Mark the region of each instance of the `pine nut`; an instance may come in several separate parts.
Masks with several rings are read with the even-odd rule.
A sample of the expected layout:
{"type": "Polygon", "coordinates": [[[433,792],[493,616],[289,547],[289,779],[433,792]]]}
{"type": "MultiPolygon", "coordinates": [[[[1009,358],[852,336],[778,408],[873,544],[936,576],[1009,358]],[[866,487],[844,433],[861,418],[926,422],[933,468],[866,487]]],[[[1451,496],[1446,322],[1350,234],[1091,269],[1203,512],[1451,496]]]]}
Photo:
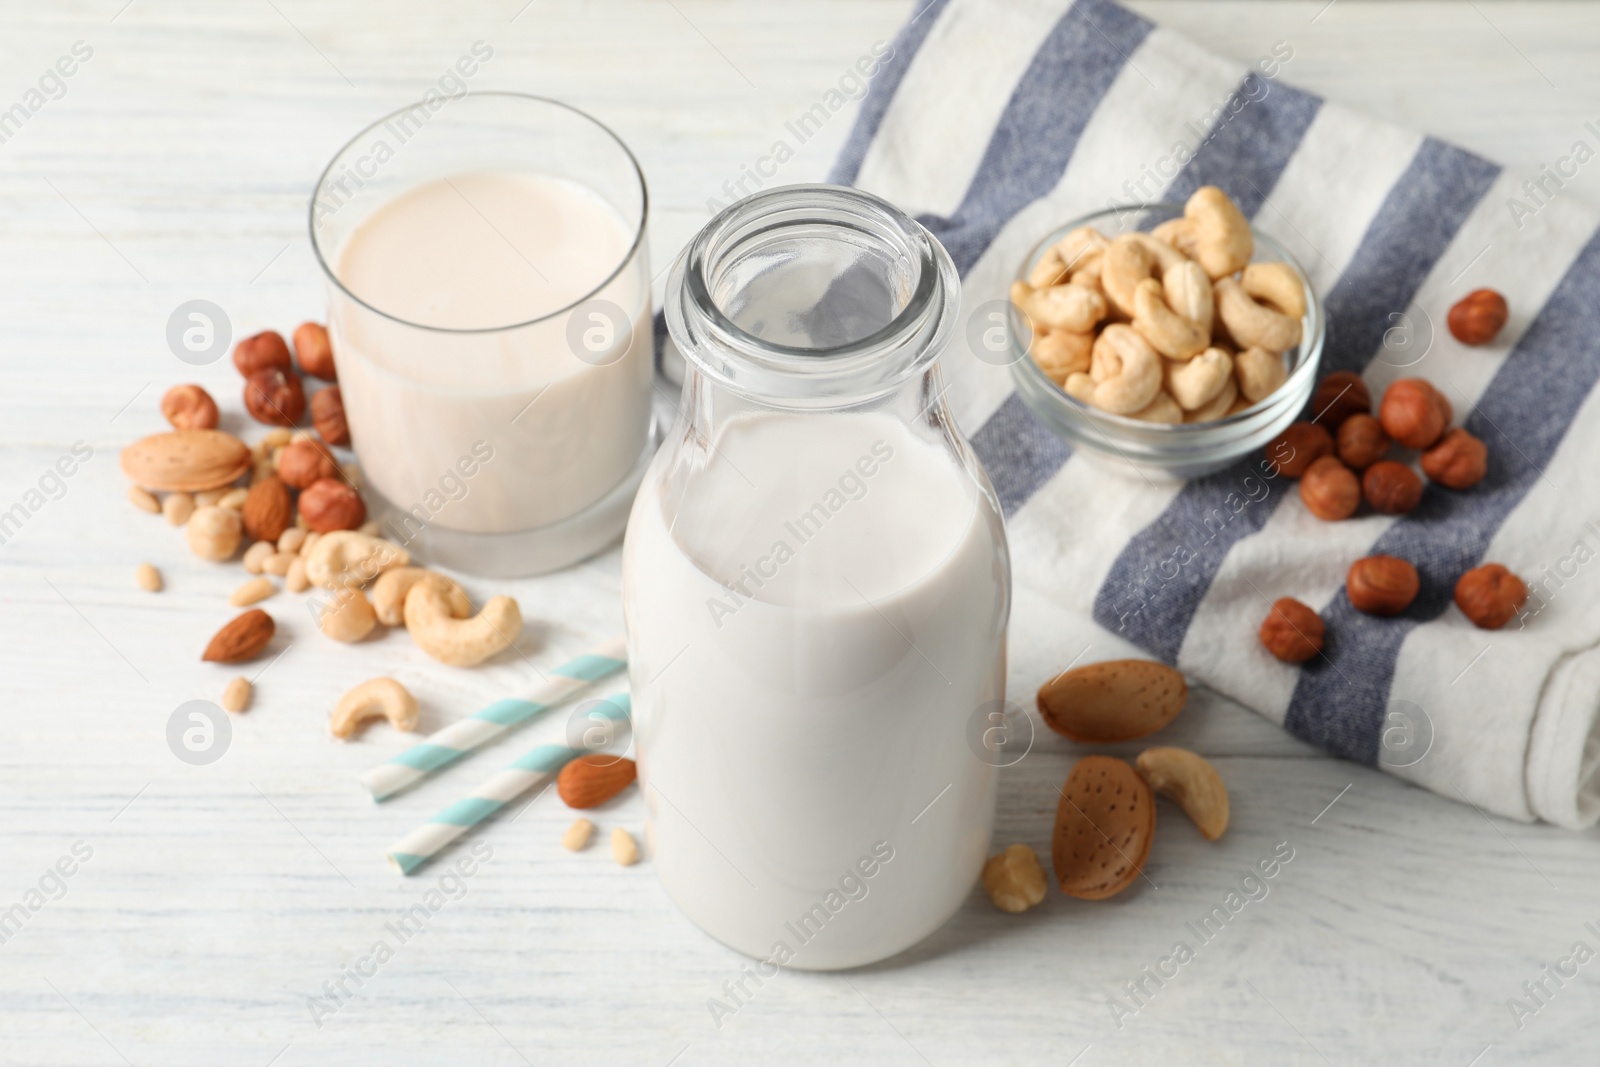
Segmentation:
{"type": "Polygon", "coordinates": [[[135,575],[136,584],[142,589],[151,592],[159,592],[163,587],[163,579],[158,569],[148,562],[138,564],[135,575]]]}
{"type": "Polygon", "coordinates": [[[563,848],[574,852],[583,850],[590,842],[594,829],[594,825],[588,818],[578,818],[565,832],[561,841],[563,848]]]}
{"type": "Polygon", "coordinates": [[[634,865],[639,860],[639,850],[635,840],[624,828],[618,827],[612,831],[611,840],[612,853],[614,858],[619,865],[628,866],[634,865]]]}
{"type": "Polygon", "coordinates": [[[253,687],[250,681],[243,676],[238,676],[229,681],[223,691],[221,698],[221,705],[227,712],[236,713],[244,711],[250,704],[253,693],[253,687]]]}
{"type": "Polygon", "coordinates": [[[168,494],[162,504],[162,511],[170,525],[177,526],[184,526],[195,511],[195,502],[193,497],[185,492],[174,492],[168,494]]]}
{"type": "Polygon", "coordinates": [[[127,498],[132,504],[142,510],[155,514],[160,514],[162,510],[161,502],[149,491],[139,486],[129,485],[127,492],[127,498]]]}

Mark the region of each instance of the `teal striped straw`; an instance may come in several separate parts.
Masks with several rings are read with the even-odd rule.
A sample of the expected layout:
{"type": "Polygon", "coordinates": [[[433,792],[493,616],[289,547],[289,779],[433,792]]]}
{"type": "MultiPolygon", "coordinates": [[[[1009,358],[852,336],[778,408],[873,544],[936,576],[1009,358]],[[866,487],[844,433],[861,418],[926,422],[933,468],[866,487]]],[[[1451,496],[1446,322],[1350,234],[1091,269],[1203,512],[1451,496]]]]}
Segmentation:
{"type": "MultiPolygon", "coordinates": [[[[585,749],[547,743],[536,746],[513,763],[484,782],[472,794],[454,803],[391,846],[386,853],[391,864],[401,875],[408,875],[428,862],[446,846],[475,826],[499,812],[520,795],[546,784],[571,760],[590,751],[585,749]]],[[[626,721],[631,713],[631,695],[620,693],[606,699],[593,713],[616,722],[626,721]]]]}
{"type": "Polygon", "coordinates": [[[382,801],[462,757],[469,752],[568,699],[626,665],[625,639],[618,635],[557,668],[527,699],[507,699],[494,702],[471,716],[448,725],[417,744],[366,772],[361,780],[375,801],[382,801]]]}

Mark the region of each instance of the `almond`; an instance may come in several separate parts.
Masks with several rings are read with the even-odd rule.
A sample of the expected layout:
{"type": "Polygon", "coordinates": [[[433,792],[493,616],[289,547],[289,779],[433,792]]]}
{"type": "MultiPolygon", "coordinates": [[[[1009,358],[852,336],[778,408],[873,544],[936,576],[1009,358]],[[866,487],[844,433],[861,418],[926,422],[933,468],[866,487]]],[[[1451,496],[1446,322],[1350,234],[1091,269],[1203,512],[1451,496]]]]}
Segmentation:
{"type": "Polygon", "coordinates": [[[270,641],[275,631],[275,623],[272,617],[262,609],[253,609],[239,615],[224,626],[213,636],[202,656],[203,661],[230,663],[250,660],[259,654],[270,641]]]}
{"type": "Polygon", "coordinates": [[[577,809],[592,808],[614,797],[637,778],[636,763],[630,759],[602,754],[588,754],[568,762],[558,776],[558,791],[561,798],[569,807],[577,809]]]}
{"type": "Polygon", "coordinates": [[[1087,756],[1075,765],[1061,790],[1052,843],[1052,864],[1063,894],[1087,900],[1107,899],[1124,889],[1139,875],[1148,856],[1155,829],[1155,801],[1149,785],[1127,761],[1105,756],[1087,756]]]}
{"type": "Polygon", "coordinates": [[[250,470],[251,456],[249,447],[236,437],[223,431],[208,429],[190,429],[154,434],[128,445],[121,454],[120,463],[124,474],[136,485],[153,490],[193,492],[224,488],[250,470]]]}
{"type": "Polygon", "coordinates": [[[1052,729],[1078,742],[1107,743],[1138,739],[1165,727],[1183,708],[1188,690],[1182,674],[1164,664],[1146,660],[1117,660],[1091,664],[1064,672],[1040,688],[1036,701],[1043,718],[1052,729]]]}
{"type": "Polygon", "coordinates": [[[250,487],[241,514],[245,534],[259,542],[274,542],[292,525],[294,510],[288,488],[281,478],[274,475],[262,479],[250,487]]]}

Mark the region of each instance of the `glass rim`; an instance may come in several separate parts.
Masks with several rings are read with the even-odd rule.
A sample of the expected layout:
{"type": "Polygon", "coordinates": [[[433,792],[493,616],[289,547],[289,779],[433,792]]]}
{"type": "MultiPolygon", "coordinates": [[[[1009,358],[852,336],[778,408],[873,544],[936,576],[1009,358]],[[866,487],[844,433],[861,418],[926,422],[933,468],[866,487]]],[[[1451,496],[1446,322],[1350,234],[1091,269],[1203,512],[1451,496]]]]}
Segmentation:
{"type": "Polygon", "coordinates": [[[318,236],[316,207],[318,196],[335,165],[359,141],[374,129],[425,104],[423,100],[392,110],[362,127],[336,150],[314,183],[307,211],[308,228],[314,255],[325,277],[347,297],[363,308],[388,320],[410,328],[448,335],[492,334],[515,330],[556,319],[594,298],[621,275],[638,254],[645,238],[649,214],[648,186],[640,163],[625,141],[610,127],[582,109],[551,97],[505,90],[487,90],[479,92],[468,92],[460,101],[478,97],[495,97],[552,106],[572,113],[601,131],[619,147],[631,168],[639,188],[641,202],[633,239],[615,267],[595,286],[567,304],[529,319],[497,326],[464,328],[435,326],[416,322],[374,306],[352,291],[340,278],[324,254],[323,245],[318,236]]]}

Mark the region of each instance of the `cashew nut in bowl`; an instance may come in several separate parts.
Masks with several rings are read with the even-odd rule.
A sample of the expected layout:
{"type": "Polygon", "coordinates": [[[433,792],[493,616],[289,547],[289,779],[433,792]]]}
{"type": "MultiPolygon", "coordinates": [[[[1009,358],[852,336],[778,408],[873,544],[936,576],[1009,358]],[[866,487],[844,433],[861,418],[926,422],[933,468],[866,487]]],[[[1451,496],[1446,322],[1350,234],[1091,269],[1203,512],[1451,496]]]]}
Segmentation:
{"type": "Polygon", "coordinates": [[[349,739],[366,723],[381,718],[387,719],[394,728],[406,732],[415,732],[419,719],[419,707],[415,697],[400,683],[391,677],[380,676],[359,684],[344,694],[338,702],[329,720],[330,731],[336,738],[349,739]]]}
{"type": "Polygon", "coordinates": [[[1092,404],[1094,392],[1096,385],[1092,376],[1084,372],[1073,372],[1068,375],[1062,384],[1063,390],[1070,396],[1085,404],[1092,404]]]}
{"type": "Polygon", "coordinates": [[[1055,248],[1053,247],[1045,252],[1029,272],[1027,283],[1034,288],[1042,288],[1062,283],[1067,280],[1068,268],[1055,248]]]}
{"type": "Polygon", "coordinates": [[[1133,327],[1114,324],[1105,328],[1096,340],[1092,348],[1090,373],[1096,384],[1091,402],[1100,409],[1119,414],[1130,414],[1146,407],[1160,389],[1163,375],[1162,358],[1133,327]]]}
{"type": "Polygon", "coordinates": [[[1241,348],[1258,347],[1281,353],[1295,346],[1301,340],[1301,320],[1286,315],[1253,299],[1236,279],[1225,277],[1214,281],[1217,312],[1231,337],[1241,348]]]}
{"type": "Polygon", "coordinates": [[[386,571],[380,576],[372,591],[372,603],[378,620],[388,626],[404,626],[404,604],[410,589],[421,580],[433,580],[444,584],[452,615],[457,618],[466,618],[472,614],[470,602],[464,591],[453,581],[440,574],[421,567],[398,567],[386,571]]]}
{"type": "Polygon", "coordinates": [[[1287,372],[1281,355],[1258,347],[1250,347],[1239,353],[1234,359],[1235,373],[1242,398],[1253,404],[1269,396],[1284,384],[1287,379],[1287,372]]]}
{"type": "Polygon", "coordinates": [[[1210,278],[1198,263],[1186,261],[1164,270],[1162,281],[1163,294],[1168,305],[1179,315],[1198,324],[1208,339],[1212,332],[1215,308],[1213,287],[1210,278]]]}
{"type": "Polygon", "coordinates": [[[340,530],[324,534],[316,540],[306,556],[306,577],[314,584],[323,588],[335,588],[348,585],[363,586],[387,569],[408,564],[410,559],[408,551],[381,539],[350,530],[340,530]]]}
{"type": "Polygon", "coordinates": [[[1071,231],[1058,240],[1051,248],[1069,271],[1074,273],[1087,265],[1106,250],[1111,241],[1093,226],[1082,226],[1071,231]]]}
{"type": "Polygon", "coordinates": [[[1233,407],[1239,396],[1238,386],[1234,376],[1230,374],[1218,395],[1202,407],[1185,413],[1185,422],[1205,422],[1220,419],[1233,412],[1233,407]]]}
{"type": "Polygon", "coordinates": [[[1166,366],[1166,387],[1178,404],[1186,411],[1196,411],[1207,406],[1223,392],[1227,384],[1233,380],[1233,359],[1219,348],[1210,347],[1193,359],[1183,362],[1168,362],[1166,366]]]}
{"type": "Polygon", "coordinates": [[[1093,334],[1053,330],[1035,337],[1030,353],[1036,364],[1053,380],[1059,384],[1063,384],[1069,374],[1089,370],[1093,340],[1093,334]]]}
{"type": "Polygon", "coordinates": [[[1037,289],[1021,281],[1013,282],[1010,293],[1013,303],[1032,321],[1050,329],[1058,329],[1081,333],[1091,330],[1106,314],[1106,299],[1095,289],[1072,284],[1058,285],[1037,289]]]}
{"type": "Polygon", "coordinates": [[[1189,218],[1179,216],[1155,226],[1150,232],[1151,236],[1175,248],[1185,256],[1192,260],[1197,259],[1194,224],[1189,218]]]}
{"type": "Polygon", "coordinates": [[[1253,237],[1249,222],[1229,197],[1216,186],[1204,186],[1194,192],[1186,203],[1184,215],[1193,225],[1195,257],[1214,280],[1233,274],[1248,264],[1254,252],[1253,237]]]}
{"type": "Polygon", "coordinates": [[[1122,235],[1112,241],[1101,257],[1100,284],[1113,308],[1130,318],[1135,314],[1134,294],[1139,282],[1147,278],[1156,277],[1183,261],[1183,256],[1177,250],[1145,233],[1136,232],[1122,235]]]}
{"type": "Polygon", "coordinates": [[[404,605],[404,622],[415,643],[433,658],[452,666],[467,667],[474,666],[510,646],[521,632],[522,618],[517,602],[509,596],[496,596],[490,599],[476,616],[457,619],[452,613],[449,596],[441,582],[419,581],[408,591],[404,605]]]}
{"type": "Polygon", "coordinates": [[[1201,328],[1200,324],[1177,314],[1167,303],[1163,295],[1163,284],[1153,279],[1145,279],[1139,283],[1134,292],[1134,329],[1160,353],[1172,359],[1188,359],[1203,351],[1210,340],[1209,331],[1201,328]]]}
{"type": "Polygon", "coordinates": [[[1244,291],[1254,299],[1265,303],[1292,319],[1299,320],[1305,315],[1307,307],[1304,284],[1299,274],[1286,262],[1249,263],[1243,270],[1240,283],[1244,291]]]}
{"type": "Polygon", "coordinates": [[[1165,391],[1160,391],[1148,405],[1136,412],[1132,413],[1131,417],[1143,421],[1167,424],[1178,424],[1184,422],[1184,412],[1175,400],[1165,391]]]}

